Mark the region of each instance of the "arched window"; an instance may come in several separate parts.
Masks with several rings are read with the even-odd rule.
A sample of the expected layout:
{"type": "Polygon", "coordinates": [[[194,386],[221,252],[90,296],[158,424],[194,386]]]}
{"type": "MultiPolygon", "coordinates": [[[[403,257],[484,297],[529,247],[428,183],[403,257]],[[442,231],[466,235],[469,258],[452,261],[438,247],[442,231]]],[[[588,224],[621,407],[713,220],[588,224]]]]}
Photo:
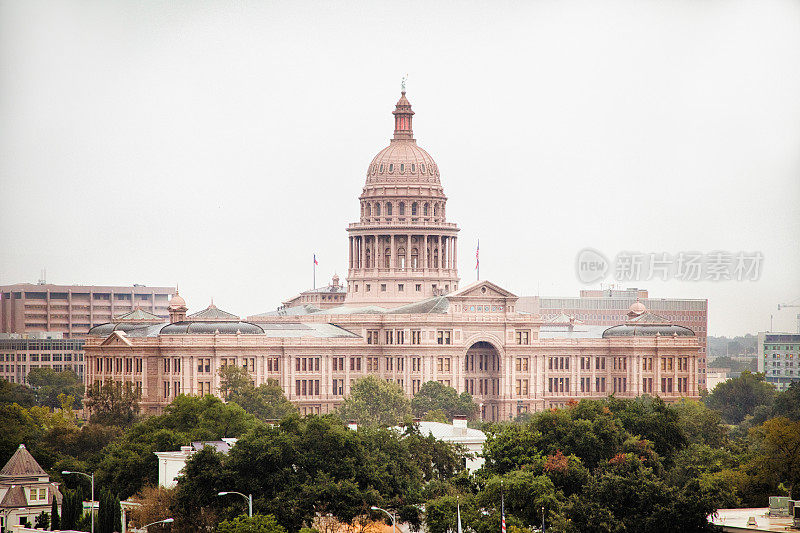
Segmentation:
{"type": "Polygon", "coordinates": [[[401,163],[400,166],[400,172],[403,173],[404,173],[404,164],[401,163]]]}
{"type": "Polygon", "coordinates": [[[387,216],[391,216],[392,214],[392,203],[388,202],[386,204],[386,214],[387,216]]]}
{"type": "Polygon", "coordinates": [[[429,214],[429,204],[426,202],[423,207],[423,216],[426,216],[426,218],[429,214]]]}
{"type": "Polygon", "coordinates": [[[367,217],[371,216],[371,204],[367,203],[366,204],[365,209],[365,213],[367,217]]]}
{"type": "Polygon", "coordinates": [[[393,164],[389,164],[389,172],[392,173],[393,171],[393,164]]]}
{"type": "Polygon", "coordinates": [[[365,252],[365,264],[366,268],[372,268],[371,253],[371,251],[368,247],[365,252]]]}
{"type": "Polygon", "coordinates": [[[411,206],[411,214],[412,216],[416,216],[418,211],[418,206],[417,202],[413,202],[411,206]]]}
{"type": "Polygon", "coordinates": [[[415,269],[419,268],[418,260],[419,256],[417,248],[412,248],[411,253],[411,269],[415,269]]]}
{"type": "Polygon", "coordinates": [[[389,269],[390,269],[391,252],[389,247],[388,249],[388,246],[385,250],[384,259],[384,268],[389,269]]]}
{"type": "Polygon", "coordinates": [[[397,250],[397,261],[398,265],[401,270],[405,270],[406,266],[405,262],[406,258],[406,255],[405,248],[401,247],[397,250]]]}
{"type": "Polygon", "coordinates": [[[434,254],[433,268],[439,268],[439,251],[437,247],[436,249],[435,247],[433,256],[434,254]]]}
{"type": "Polygon", "coordinates": [[[403,216],[404,214],[405,216],[405,206],[404,202],[400,202],[399,205],[399,215],[403,216]]]}
{"type": "Polygon", "coordinates": [[[375,214],[376,216],[380,216],[381,214],[381,208],[380,203],[376,203],[375,206],[375,214]]]}
{"type": "Polygon", "coordinates": [[[421,173],[425,173],[425,164],[421,164],[421,173]]]}
{"type": "Polygon", "coordinates": [[[416,172],[416,167],[414,163],[412,163],[411,167],[411,171],[412,173],[416,172]]]}
{"type": "Polygon", "coordinates": [[[384,166],[382,163],[380,166],[380,171],[382,174],[384,170],[384,166]]]}
{"type": "Polygon", "coordinates": [[[433,215],[435,218],[438,214],[438,204],[436,203],[434,203],[433,210],[433,215]]]}

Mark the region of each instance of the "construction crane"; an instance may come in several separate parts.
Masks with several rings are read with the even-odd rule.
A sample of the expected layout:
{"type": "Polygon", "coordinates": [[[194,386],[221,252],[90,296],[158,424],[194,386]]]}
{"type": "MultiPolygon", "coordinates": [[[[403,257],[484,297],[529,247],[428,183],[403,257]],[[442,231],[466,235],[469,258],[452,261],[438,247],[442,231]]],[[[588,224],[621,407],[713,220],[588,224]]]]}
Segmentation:
{"type": "MultiPolygon", "coordinates": [[[[778,311],[785,308],[800,308],[800,304],[778,304],[777,309],[778,307],[778,311]]],[[[797,328],[799,335],[800,333],[800,313],[798,313],[796,317],[797,321],[797,328]]]]}

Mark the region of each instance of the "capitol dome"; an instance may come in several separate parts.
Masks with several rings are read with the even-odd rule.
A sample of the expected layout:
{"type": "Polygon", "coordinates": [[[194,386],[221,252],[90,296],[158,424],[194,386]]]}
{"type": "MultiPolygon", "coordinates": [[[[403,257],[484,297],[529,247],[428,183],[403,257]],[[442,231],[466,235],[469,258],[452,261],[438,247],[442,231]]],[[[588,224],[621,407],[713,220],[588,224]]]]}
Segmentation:
{"type": "Polygon", "coordinates": [[[413,137],[412,120],[414,113],[408,100],[403,90],[393,113],[395,121],[394,135],[389,145],[378,153],[371,162],[367,170],[367,186],[376,183],[391,183],[402,182],[435,184],[439,189],[439,169],[430,154],[418,145],[413,137]]]}

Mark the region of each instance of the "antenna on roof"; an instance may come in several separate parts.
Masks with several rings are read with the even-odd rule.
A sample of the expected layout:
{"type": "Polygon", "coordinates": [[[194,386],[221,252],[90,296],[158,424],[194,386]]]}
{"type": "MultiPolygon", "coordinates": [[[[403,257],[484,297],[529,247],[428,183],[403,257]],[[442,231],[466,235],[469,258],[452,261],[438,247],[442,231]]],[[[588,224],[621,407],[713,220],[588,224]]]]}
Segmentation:
{"type": "Polygon", "coordinates": [[[41,285],[45,285],[46,283],[46,268],[45,268],[40,271],[40,279],[38,280],[38,284],[41,285]]]}

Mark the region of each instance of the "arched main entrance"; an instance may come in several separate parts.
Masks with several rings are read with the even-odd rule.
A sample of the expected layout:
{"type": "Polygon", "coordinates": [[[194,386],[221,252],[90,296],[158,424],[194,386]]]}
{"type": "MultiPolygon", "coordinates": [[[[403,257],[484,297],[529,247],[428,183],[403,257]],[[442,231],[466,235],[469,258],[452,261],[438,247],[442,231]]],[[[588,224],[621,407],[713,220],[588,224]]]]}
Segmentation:
{"type": "Polygon", "coordinates": [[[500,419],[500,412],[499,401],[501,394],[501,357],[499,352],[493,344],[485,341],[478,341],[471,345],[466,353],[464,361],[465,391],[470,393],[480,406],[482,420],[496,421],[500,419]]]}

